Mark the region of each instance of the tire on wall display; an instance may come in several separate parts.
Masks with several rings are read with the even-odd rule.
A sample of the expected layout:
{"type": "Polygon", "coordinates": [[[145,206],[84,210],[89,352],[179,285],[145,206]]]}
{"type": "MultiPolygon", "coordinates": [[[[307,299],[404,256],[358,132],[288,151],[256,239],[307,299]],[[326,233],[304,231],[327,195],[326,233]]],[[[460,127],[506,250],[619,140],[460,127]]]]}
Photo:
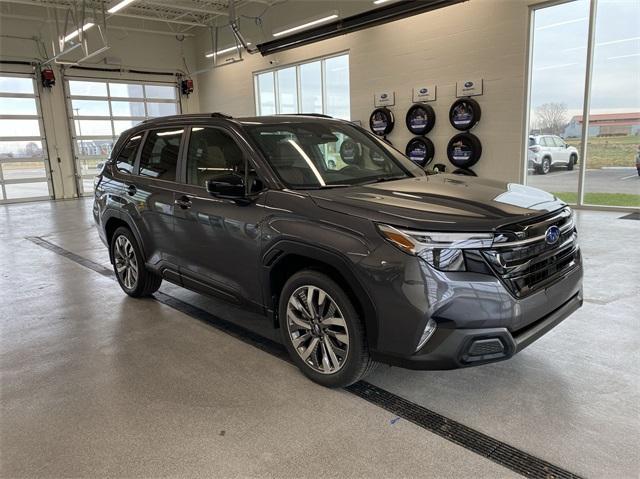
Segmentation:
{"type": "Polygon", "coordinates": [[[433,160],[435,151],[433,143],[430,139],[422,137],[415,137],[408,142],[405,151],[407,157],[422,168],[426,167],[433,160]]]}
{"type": "Polygon", "coordinates": [[[384,108],[378,108],[373,111],[370,117],[369,122],[370,130],[375,134],[383,137],[390,133],[393,129],[395,121],[393,113],[389,109],[382,107],[384,108]]]}
{"type": "Polygon", "coordinates": [[[436,118],[434,109],[429,105],[421,103],[416,103],[408,109],[406,116],[406,125],[410,132],[416,135],[425,135],[431,131],[435,124],[436,118]]]}
{"type": "Polygon", "coordinates": [[[465,132],[456,135],[450,139],[447,148],[447,157],[452,164],[458,168],[467,169],[474,165],[480,159],[482,152],[482,146],[479,139],[471,133],[465,132]]]}
{"type": "Polygon", "coordinates": [[[469,98],[463,98],[454,102],[451,107],[449,113],[449,117],[451,125],[458,130],[463,131],[467,131],[474,127],[480,120],[481,116],[481,110],[480,106],[476,100],[469,98]]]}

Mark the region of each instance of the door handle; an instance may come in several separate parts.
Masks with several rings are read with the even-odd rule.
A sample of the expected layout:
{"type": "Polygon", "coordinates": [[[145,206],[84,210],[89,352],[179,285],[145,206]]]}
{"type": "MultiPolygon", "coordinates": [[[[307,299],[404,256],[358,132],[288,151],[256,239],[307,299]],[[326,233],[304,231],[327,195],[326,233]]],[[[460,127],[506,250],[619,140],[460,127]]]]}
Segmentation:
{"type": "Polygon", "coordinates": [[[137,190],[137,188],[133,185],[129,185],[126,190],[127,192],[130,196],[134,196],[136,194],[137,190]]]}
{"type": "Polygon", "coordinates": [[[192,202],[190,198],[186,196],[183,196],[179,198],[174,200],[174,204],[179,207],[183,209],[187,209],[191,208],[192,204],[192,202]]]}

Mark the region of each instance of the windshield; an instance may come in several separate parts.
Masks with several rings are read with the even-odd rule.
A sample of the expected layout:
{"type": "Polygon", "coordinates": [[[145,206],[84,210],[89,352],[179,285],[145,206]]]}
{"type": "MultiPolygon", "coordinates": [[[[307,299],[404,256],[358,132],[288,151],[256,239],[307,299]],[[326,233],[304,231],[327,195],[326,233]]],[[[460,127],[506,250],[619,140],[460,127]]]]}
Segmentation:
{"type": "Polygon", "coordinates": [[[324,120],[305,120],[300,122],[292,123],[249,125],[245,127],[273,168],[288,187],[298,189],[345,186],[393,180],[425,175],[423,171],[398,152],[386,147],[378,140],[369,136],[352,125],[324,120]]]}

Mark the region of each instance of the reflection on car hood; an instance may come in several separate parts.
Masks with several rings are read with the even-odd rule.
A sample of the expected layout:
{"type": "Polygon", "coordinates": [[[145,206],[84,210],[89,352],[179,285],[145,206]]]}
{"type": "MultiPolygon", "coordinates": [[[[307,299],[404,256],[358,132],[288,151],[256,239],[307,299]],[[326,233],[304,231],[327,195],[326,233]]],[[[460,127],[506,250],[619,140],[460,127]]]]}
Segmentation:
{"type": "Polygon", "coordinates": [[[312,190],[310,194],[318,206],[333,211],[368,218],[372,220],[408,228],[467,231],[489,231],[502,226],[560,209],[565,204],[549,193],[538,189],[521,185],[457,175],[438,174],[428,176],[343,188],[312,190]]]}

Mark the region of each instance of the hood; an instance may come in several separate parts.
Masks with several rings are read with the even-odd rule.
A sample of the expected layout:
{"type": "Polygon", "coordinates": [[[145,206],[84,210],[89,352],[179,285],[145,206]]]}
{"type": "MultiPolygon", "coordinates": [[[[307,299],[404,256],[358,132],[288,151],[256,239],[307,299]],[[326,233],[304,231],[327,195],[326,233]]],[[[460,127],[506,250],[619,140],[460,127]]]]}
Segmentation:
{"type": "Polygon", "coordinates": [[[507,183],[458,175],[437,174],[426,176],[353,187],[313,190],[308,192],[319,207],[341,213],[367,218],[374,221],[407,228],[466,231],[492,231],[502,226],[545,214],[559,209],[566,204],[545,191],[515,183],[507,183]]]}

